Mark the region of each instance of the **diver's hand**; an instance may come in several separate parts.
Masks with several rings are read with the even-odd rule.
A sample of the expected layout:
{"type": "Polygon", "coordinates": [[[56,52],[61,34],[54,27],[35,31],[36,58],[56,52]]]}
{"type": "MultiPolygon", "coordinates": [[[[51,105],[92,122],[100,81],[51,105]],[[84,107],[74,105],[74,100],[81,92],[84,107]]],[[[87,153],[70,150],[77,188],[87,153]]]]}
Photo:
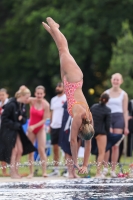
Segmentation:
{"type": "Polygon", "coordinates": [[[88,172],[88,170],[86,166],[82,166],[81,168],[80,166],[78,173],[81,174],[87,174],[88,172]]]}

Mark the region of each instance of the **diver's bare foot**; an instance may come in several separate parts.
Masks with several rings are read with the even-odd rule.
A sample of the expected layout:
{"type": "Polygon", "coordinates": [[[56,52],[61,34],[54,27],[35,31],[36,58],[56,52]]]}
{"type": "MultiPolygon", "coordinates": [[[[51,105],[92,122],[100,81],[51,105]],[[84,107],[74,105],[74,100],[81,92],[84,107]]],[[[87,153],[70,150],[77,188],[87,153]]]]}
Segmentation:
{"type": "Polygon", "coordinates": [[[30,179],[33,178],[34,174],[32,173],[28,175],[28,176],[26,177],[30,179]]]}
{"type": "Polygon", "coordinates": [[[75,178],[80,178],[80,176],[76,174],[76,170],[77,168],[79,170],[80,169],[79,166],[76,166],[76,169],[74,167],[72,171],[72,176],[75,178]]]}
{"type": "Polygon", "coordinates": [[[54,21],[51,17],[47,17],[46,20],[48,24],[51,28],[54,27],[59,28],[60,27],[59,24],[54,21]]]}
{"type": "Polygon", "coordinates": [[[44,22],[42,22],[43,27],[52,35],[53,38],[52,28],[59,28],[59,24],[58,24],[51,17],[48,17],[46,19],[47,20],[47,23],[44,22]],[[48,24],[47,24],[48,23],[48,24]]]}
{"type": "Polygon", "coordinates": [[[54,40],[56,44],[59,51],[60,52],[64,51],[68,51],[69,53],[68,45],[67,41],[64,35],[60,32],[59,28],[59,24],[56,23],[51,17],[47,17],[47,23],[43,22],[42,23],[43,27],[48,31],[54,40]]]}
{"type": "Polygon", "coordinates": [[[42,22],[43,27],[52,35],[52,32],[50,27],[44,22],[42,22]]]}

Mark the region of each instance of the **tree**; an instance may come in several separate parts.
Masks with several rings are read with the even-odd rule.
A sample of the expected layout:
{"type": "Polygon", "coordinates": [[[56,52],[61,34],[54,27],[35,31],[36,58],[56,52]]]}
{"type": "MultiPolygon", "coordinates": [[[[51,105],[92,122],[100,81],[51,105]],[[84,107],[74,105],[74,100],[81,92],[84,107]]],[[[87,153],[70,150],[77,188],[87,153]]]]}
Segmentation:
{"type": "MultiPolygon", "coordinates": [[[[132,92],[133,84],[133,36],[131,31],[129,27],[129,23],[128,22],[124,22],[122,26],[122,32],[120,37],[118,37],[117,44],[113,44],[113,51],[110,67],[107,71],[108,78],[110,79],[111,75],[118,72],[119,73],[121,73],[124,79],[124,81],[122,85],[122,88],[128,93],[129,97],[129,98],[133,98],[133,90],[132,92]]],[[[107,87],[110,87],[110,81],[107,81],[106,84],[107,87]]]]}
{"type": "Polygon", "coordinates": [[[53,41],[47,32],[42,27],[41,22],[45,20],[47,16],[51,16],[60,24],[62,33],[63,32],[68,40],[70,51],[81,68],[84,75],[84,80],[83,91],[90,105],[94,102],[94,98],[99,96],[99,93],[104,87],[103,83],[106,77],[106,72],[109,66],[112,53],[112,43],[116,43],[117,39],[121,32],[121,24],[125,19],[129,19],[129,23],[132,25],[133,18],[132,11],[133,2],[130,0],[105,0],[101,1],[97,0],[91,1],[92,0],[77,1],[79,0],[67,1],[55,0],[51,2],[47,0],[40,0],[36,1],[32,0],[12,0],[10,6],[9,5],[8,0],[1,0],[1,3],[8,14],[6,17],[2,11],[5,20],[1,20],[0,39],[0,54],[1,68],[0,78],[2,87],[5,86],[9,88],[11,95],[15,92],[21,84],[27,85],[32,91],[36,86],[41,84],[45,86],[47,91],[47,98],[51,98],[53,94],[56,81],[60,79],[59,61],[57,49],[53,41]],[[89,96],[88,89],[90,88],[94,88],[96,92],[93,96],[89,96]]]}

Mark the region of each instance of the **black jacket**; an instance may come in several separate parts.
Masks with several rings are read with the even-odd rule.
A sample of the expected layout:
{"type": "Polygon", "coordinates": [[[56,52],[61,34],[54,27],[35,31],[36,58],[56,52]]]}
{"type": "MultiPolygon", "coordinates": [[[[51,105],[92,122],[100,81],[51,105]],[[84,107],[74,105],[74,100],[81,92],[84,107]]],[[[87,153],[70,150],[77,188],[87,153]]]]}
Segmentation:
{"type": "Polygon", "coordinates": [[[36,149],[32,144],[28,138],[25,134],[23,130],[22,125],[25,124],[26,120],[27,120],[25,106],[24,108],[23,104],[18,103],[15,98],[11,98],[8,103],[4,106],[4,110],[1,117],[1,121],[0,138],[0,161],[4,161],[10,164],[12,150],[15,146],[17,135],[18,133],[19,135],[22,143],[23,149],[23,153],[22,155],[28,154],[34,151],[36,151],[36,149]],[[21,121],[18,120],[18,118],[21,114],[23,117],[21,121]]]}
{"type": "Polygon", "coordinates": [[[102,134],[108,134],[109,132],[111,120],[111,112],[110,107],[109,109],[106,105],[99,103],[98,104],[94,104],[90,109],[92,113],[94,124],[94,128],[96,135],[97,133],[102,134]]]}
{"type": "Polygon", "coordinates": [[[131,101],[130,99],[128,106],[129,116],[131,116],[132,118],[128,120],[128,123],[129,133],[133,133],[133,99],[131,101]]]}
{"type": "Polygon", "coordinates": [[[129,116],[132,116],[133,118],[133,99],[129,101],[128,106],[129,116]]]}

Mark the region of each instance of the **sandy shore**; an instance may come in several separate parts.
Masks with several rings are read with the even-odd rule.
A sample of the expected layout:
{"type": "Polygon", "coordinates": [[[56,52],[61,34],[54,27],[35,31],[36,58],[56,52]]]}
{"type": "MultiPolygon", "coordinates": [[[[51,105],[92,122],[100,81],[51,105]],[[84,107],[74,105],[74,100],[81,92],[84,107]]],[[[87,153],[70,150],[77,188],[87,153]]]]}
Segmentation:
{"type": "Polygon", "coordinates": [[[65,180],[68,178],[62,177],[49,177],[45,178],[41,177],[34,177],[31,179],[24,177],[20,179],[13,179],[9,177],[0,177],[0,182],[29,182],[40,181],[55,180],[65,180]]]}

